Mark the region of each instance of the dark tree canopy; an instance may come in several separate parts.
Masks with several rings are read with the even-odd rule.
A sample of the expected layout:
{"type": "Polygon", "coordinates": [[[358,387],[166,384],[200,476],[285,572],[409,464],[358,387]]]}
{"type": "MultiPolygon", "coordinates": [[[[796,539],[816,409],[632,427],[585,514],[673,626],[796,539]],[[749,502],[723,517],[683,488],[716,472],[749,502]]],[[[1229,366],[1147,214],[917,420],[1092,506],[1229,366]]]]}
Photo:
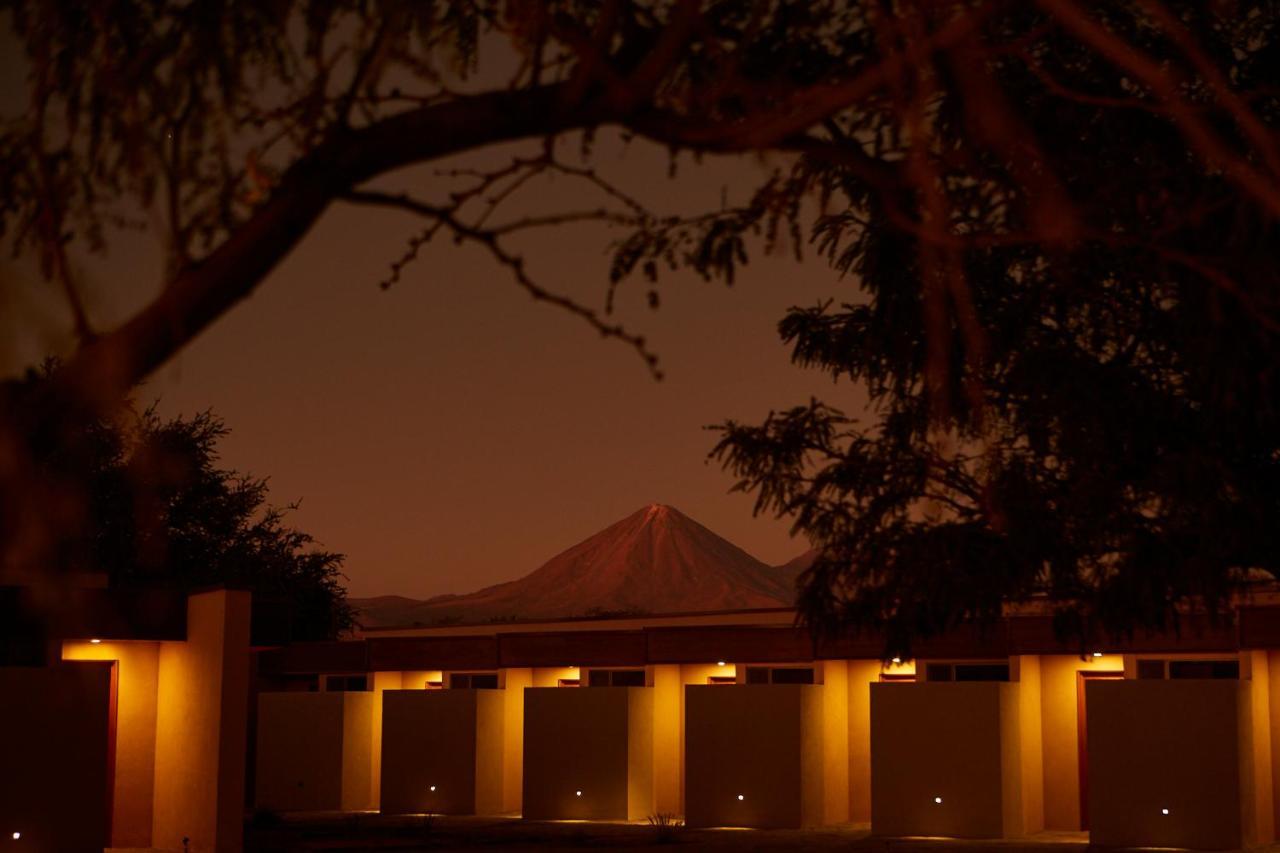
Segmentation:
{"type": "MultiPolygon", "coordinates": [[[[1068,626],[1158,624],[1188,601],[1222,602],[1249,569],[1269,570],[1275,550],[1266,530],[1275,504],[1276,225],[1280,210],[1276,3],[1263,0],[861,2],[857,0],[454,0],[450,2],[114,2],[85,10],[50,0],[5,0],[31,70],[29,108],[0,132],[0,226],[16,251],[40,258],[47,279],[63,292],[80,341],[39,397],[8,408],[0,433],[13,463],[0,471],[0,500],[7,508],[39,473],[15,437],[49,434],[69,410],[103,411],[249,293],[336,202],[397,208],[421,222],[388,278],[390,285],[433,237],[477,245],[535,299],[558,305],[655,362],[642,337],[610,317],[612,288],[635,276],[655,287],[670,267],[728,280],[757,244],[812,234],[816,251],[854,278],[864,298],[795,312],[782,325],[799,361],[867,386],[876,406],[864,425],[823,406],[775,415],[759,429],[730,424],[718,452],[767,509],[791,516],[825,553],[806,580],[802,615],[816,626],[889,624],[894,644],[967,618],[991,617],[1009,600],[1048,595],[1068,626]],[[784,165],[740,204],[713,211],[653,212],[595,171],[589,139],[601,127],[694,153],[783,151],[784,165]],[[157,223],[170,260],[157,297],[116,329],[99,330],[85,310],[65,255],[72,245],[103,246],[141,208],[157,223]],[[535,278],[508,238],[527,228],[565,227],[600,220],[622,229],[601,307],[573,302],[535,278]],[[601,207],[510,219],[506,202],[551,173],[590,183],[601,192],[601,207]],[[398,170],[497,143],[525,145],[493,167],[441,177],[436,191],[410,195],[396,185],[398,170]],[[583,144],[571,163],[555,143],[568,135],[583,144]]],[[[31,558],[5,544],[0,566],[31,558]]]]}
{"type": "MultiPolygon", "coordinates": [[[[58,503],[60,537],[49,547],[41,547],[49,570],[65,574],[104,574],[112,588],[172,588],[187,591],[218,585],[249,590],[287,616],[287,632],[295,639],[333,639],[355,624],[342,582],[343,555],[320,549],[310,535],[288,524],[289,507],[270,505],[267,480],[220,467],[217,442],[230,432],[222,420],[208,410],[190,417],[161,418],[153,407],[140,411],[126,404],[111,416],[64,423],[62,434],[37,436],[31,441],[42,478],[64,500],[58,503]]],[[[18,514],[0,517],[0,535],[7,541],[20,540],[23,531],[35,529],[18,514]]],[[[23,384],[24,392],[32,394],[47,377],[32,375],[23,384]]]]}
{"type": "MultiPolygon", "coordinates": [[[[888,627],[889,654],[909,654],[911,638],[998,616],[1010,601],[1047,601],[1062,631],[1086,642],[1141,628],[1172,628],[1187,606],[1220,611],[1250,581],[1280,574],[1280,238],[1275,191],[1280,173],[1280,20],[1275,3],[1090,6],[1108,36],[1159,67],[1171,93],[1101,51],[1085,51],[1046,3],[986,22],[987,42],[1008,46],[987,59],[980,90],[963,54],[939,61],[915,83],[928,89],[931,134],[927,187],[892,206],[839,167],[815,177],[834,198],[813,232],[819,251],[859,282],[862,299],[795,309],[778,326],[797,363],[868,388],[872,409],[862,421],[821,403],[771,414],[762,425],[726,424],[716,454],[765,509],[791,517],[823,552],[802,583],[801,614],[818,628],[888,627]],[[978,96],[988,105],[990,126],[976,125],[965,101],[978,96]],[[945,222],[935,239],[900,226],[903,215],[932,229],[945,222]],[[973,157],[972,139],[993,138],[992,149],[973,157]],[[945,312],[929,299],[942,292],[945,312]]],[[[909,169],[917,153],[907,146],[900,161],[909,169]]]]}

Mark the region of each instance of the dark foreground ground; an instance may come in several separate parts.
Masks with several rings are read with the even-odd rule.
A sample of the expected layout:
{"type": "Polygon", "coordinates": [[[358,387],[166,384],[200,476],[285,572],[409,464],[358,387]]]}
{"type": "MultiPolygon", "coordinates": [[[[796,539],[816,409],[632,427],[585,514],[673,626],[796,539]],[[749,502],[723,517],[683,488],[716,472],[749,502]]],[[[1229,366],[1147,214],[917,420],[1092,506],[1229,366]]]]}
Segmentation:
{"type": "Polygon", "coordinates": [[[246,853],[283,853],[287,851],[473,851],[495,849],[544,853],[603,849],[749,851],[853,850],[868,853],[941,853],[950,849],[958,853],[1034,851],[1038,853],[1082,853],[1088,845],[1085,833],[1047,833],[1017,842],[974,842],[934,839],[871,839],[864,824],[809,830],[706,830],[619,823],[553,822],[526,822],[515,819],[443,817],[427,818],[394,818],[371,814],[348,815],[289,817],[253,821],[246,829],[245,844],[246,853]]]}

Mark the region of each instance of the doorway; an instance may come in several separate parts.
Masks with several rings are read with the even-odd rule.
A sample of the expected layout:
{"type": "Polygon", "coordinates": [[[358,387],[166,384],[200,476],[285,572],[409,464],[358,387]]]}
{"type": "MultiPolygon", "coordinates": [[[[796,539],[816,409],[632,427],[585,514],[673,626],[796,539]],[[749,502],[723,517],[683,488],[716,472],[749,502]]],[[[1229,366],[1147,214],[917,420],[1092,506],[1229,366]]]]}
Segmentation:
{"type": "Polygon", "coordinates": [[[1088,755],[1086,693],[1087,682],[1091,680],[1123,680],[1124,676],[1123,671],[1089,671],[1079,670],[1077,674],[1077,718],[1080,828],[1083,832],[1089,830],[1088,806],[1088,755]]]}

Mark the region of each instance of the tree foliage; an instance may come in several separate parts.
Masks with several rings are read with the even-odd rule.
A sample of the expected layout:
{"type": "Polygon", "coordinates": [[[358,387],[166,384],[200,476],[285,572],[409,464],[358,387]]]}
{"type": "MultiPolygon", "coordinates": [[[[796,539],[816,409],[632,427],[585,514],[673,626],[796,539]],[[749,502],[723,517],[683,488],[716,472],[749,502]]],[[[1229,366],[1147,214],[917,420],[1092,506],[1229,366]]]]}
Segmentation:
{"type": "MultiPolygon", "coordinates": [[[[111,416],[64,423],[62,435],[33,438],[42,483],[58,496],[59,534],[53,543],[32,543],[49,562],[44,568],[64,574],[104,574],[112,588],[171,588],[187,591],[218,585],[247,590],[288,614],[288,630],[294,639],[331,639],[354,626],[342,581],[343,555],[318,548],[311,536],[287,523],[290,507],[269,504],[268,480],[220,467],[218,443],[229,431],[224,422],[209,410],[190,417],[161,418],[153,407],[139,411],[126,404],[111,416]]],[[[13,514],[0,518],[0,537],[9,542],[21,542],[25,533],[40,528],[13,514]]],[[[32,374],[21,385],[31,394],[47,377],[32,374]]]]}
{"type": "MultiPolygon", "coordinates": [[[[610,316],[613,289],[635,276],[654,284],[673,267],[728,281],[756,243],[813,236],[815,250],[857,281],[862,299],[793,312],[781,328],[799,361],[868,387],[875,407],[864,426],[821,404],[775,415],[758,428],[731,423],[717,452],[766,509],[789,515],[825,552],[807,578],[802,613],[816,626],[889,624],[894,641],[996,613],[1010,599],[1047,595],[1067,628],[1161,622],[1188,600],[1223,601],[1247,570],[1271,567],[1266,520],[1275,504],[1276,221],[1280,207],[1275,0],[1135,0],[1112,4],[983,0],[616,0],[185,2],[110,2],[89,13],[52,0],[4,0],[31,69],[29,108],[0,133],[0,226],[18,251],[35,255],[65,297],[81,341],[38,400],[24,402],[0,438],[50,433],[67,410],[102,411],[255,288],[334,203],[396,208],[420,221],[385,283],[393,285],[427,242],[441,237],[483,248],[519,287],[633,347],[658,371],[645,339],[610,316]],[[592,162],[591,134],[607,126],[679,151],[783,153],[786,163],[735,206],[709,211],[656,212],[607,181],[592,162]],[[65,254],[76,242],[99,247],[140,207],[158,226],[170,259],[159,295],[119,327],[100,331],[82,306],[65,254]],[[602,307],[576,302],[535,278],[510,239],[515,232],[601,220],[621,229],[602,307]],[[510,200],[550,173],[589,183],[602,195],[599,208],[510,215],[510,200]],[[396,184],[402,168],[501,143],[519,143],[490,167],[441,174],[433,191],[411,193],[396,184]],[[576,160],[563,157],[566,134],[581,143],[576,160]]],[[[11,444],[0,497],[8,506],[31,476],[28,448],[11,444]]]]}
{"type": "Polygon", "coordinates": [[[762,424],[727,423],[715,453],[766,510],[788,516],[823,552],[803,581],[801,613],[814,626],[830,630],[886,627],[889,655],[909,655],[911,638],[945,631],[966,620],[991,621],[1012,602],[1046,601],[1061,631],[1085,643],[1141,628],[1174,628],[1187,606],[1220,611],[1250,580],[1275,577],[1280,569],[1280,384],[1277,188],[1280,117],[1280,22],[1274,3],[1117,4],[1088,10],[1128,59],[1080,44],[1080,25],[1055,17],[1056,3],[1044,3],[986,21],[985,42],[1005,46],[976,59],[962,52],[939,59],[913,81],[928,91],[928,152],[904,139],[896,161],[921,176],[915,192],[886,200],[839,166],[818,170],[833,210],[814,227],[815,246],[839,269],[857,278],[861,299],[793,309],[778,327],[796,362],[866,388],[872,406],[860,420],[820,402],[771,414],[762,424]],[[986,76],[978,83],[967,61],[981,61],[986,76]],[[971,112],[975,97],[987,107],[985,119],[971,112]]]}

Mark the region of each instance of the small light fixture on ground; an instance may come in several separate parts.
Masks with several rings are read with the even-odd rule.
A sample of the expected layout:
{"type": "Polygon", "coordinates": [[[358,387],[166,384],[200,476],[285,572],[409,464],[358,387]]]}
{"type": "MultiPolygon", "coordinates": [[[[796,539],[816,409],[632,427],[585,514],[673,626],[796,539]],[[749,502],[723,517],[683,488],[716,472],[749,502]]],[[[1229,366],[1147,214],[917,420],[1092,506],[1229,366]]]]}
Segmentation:
{"type": "Polygon", "coordinates": [[[939,796],[935,796],[934,799],[935,804],[941,804],[943,799],[939,796]]]}
{"type": "Polygon", "coordinates": [[[21,832],[17,831],[13,831],[12,836],[13,840],[21,840],[21,832]]]}
{"type": "Polygon", "coordinates": [[[742,794],[738,794],[737,796],[737,800],[739,801],[743,801],[744,799],[744,795],[742,794]]]}
{"type": "Polygon", "coordinates": [[[1161,814],[1166,816],[1169,815],[1169,809],[1167,808],[1162,808],[1161,810],[1161,814]]]}
{"type": "Polygon", "coordinates": [[[575,792],[575,796],[577,797],[581,797],[582,795],[582,791],[580,790],[576,790],[575,792]]]}
{"type": "Polygon", "coordinates": [[[434,792],[438,789],[436,785],[430,785],[429,788],[430,792],[434,792]]]}

